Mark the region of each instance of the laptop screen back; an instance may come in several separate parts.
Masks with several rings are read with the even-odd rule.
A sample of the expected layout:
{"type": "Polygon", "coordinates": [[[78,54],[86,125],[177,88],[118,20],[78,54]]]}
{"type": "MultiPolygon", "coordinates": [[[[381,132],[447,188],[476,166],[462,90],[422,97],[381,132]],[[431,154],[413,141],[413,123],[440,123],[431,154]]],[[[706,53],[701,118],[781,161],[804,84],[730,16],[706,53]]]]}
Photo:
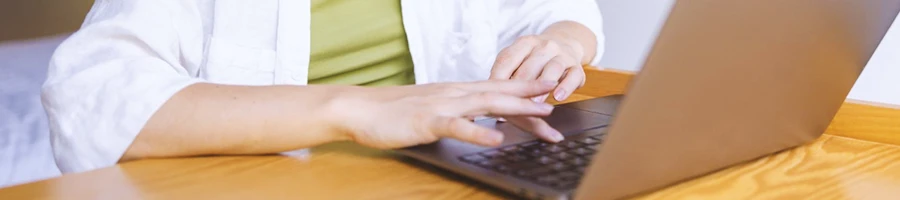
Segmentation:
{"type": "Polygon", "coordinates": [[[720,0],[683,0],[676,3],[641,71],[632,84],[614,120],[606,143],[601,147],[576,194],[578,199],[604,199],[625,197],[665,186],[812,141],[823,133],[900,9],[900,0],[764,0],[742,1],[720,0]]]}

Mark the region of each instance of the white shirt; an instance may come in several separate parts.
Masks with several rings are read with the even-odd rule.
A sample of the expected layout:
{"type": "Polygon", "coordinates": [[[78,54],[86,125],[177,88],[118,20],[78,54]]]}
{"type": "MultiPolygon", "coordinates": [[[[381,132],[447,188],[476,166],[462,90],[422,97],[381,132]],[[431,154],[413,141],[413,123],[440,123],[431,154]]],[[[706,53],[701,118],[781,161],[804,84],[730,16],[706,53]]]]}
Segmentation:
{"type": "MultiPolygon", "coordinates": [[[[76,172],[114,165],[124,153],[148,120],[172,95],[188,85],[201,82],[247,85],[303,85],[307,83],[309,52],[310,2],[303,0],[98,0],[87,17],[82,28],[58,48],[51,60],[49,74],[42,91],[43,103],[49,118],[52,144],[57,163],[62,172],[76,172]]],[[[602,20],[597,4],[591,0],[401,0],[403,20],[413,61],[416,84],[440,82],[487,80],[496,54],[520,36],[539,34],[551,24],[565,20],[576,21],[588,27],[597,35],[598,49],[592,63],[596,65],[603,51],[602,20]]]]}

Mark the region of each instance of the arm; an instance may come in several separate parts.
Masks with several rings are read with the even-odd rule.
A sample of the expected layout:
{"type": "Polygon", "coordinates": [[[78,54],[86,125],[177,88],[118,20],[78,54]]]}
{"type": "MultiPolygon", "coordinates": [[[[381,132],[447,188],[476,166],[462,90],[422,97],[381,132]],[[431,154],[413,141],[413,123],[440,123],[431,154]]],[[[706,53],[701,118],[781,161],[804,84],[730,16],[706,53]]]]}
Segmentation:
{"type": "Polygon", "coordinates": [[[354,87],[340,86],[236,86],[199,83],[188,87],[173,96],[152,116],[120,161],[136,159],[160,157],[174,157],[219,154],[255,154],[280,152],[314,146],[320,144],[349,138],[335,127],[337,118],[327,105],[333,104],[335,97],[354,87]]]}
{"type": "Polygon", "coordinates": [[[186,87],[201,81],[193,78],[181,63],[199,63],[199,58],[181,55],[184,46],[202,46],[202,44],[188,44],[179,39],[179,35],[201,35],[203,31],[197,24],[201,23],[190,3],[174,0],[140,1],[124,0],[107,0],[96,2],[88,15],[82,28],[59,46],[51,59],[47,78],[42,88],[42,102],[48,117],[51,141],[56,162],[62,172],[78,172],[116,164],[147,121],[171,96],[186,87]]]}
{"type": "Polygon", "coordinates": [[[48,78],[43,89],[43,98],[50,122],[55,156],[61,169],[65,172],[83,171],[133,159],[218,154],[244,154],[271,153],[312,146],[329,141],[348,139],[329,127],[328,118],[322,107],[345,87],[305,87],[287,86],[253,87],[208,84],[193,77],[183,65],[200,62],[202,53],[189,53],[203,46],[200,39],[183,39],[179,37],[202,35],[197,3],[174,0],[139,1],[123,0],[97,1],[86,19],[84,27],[60,46],[52,60],[48,78]]]}
{"type": "Polygon", "coordinates": [[[553,106],[543,103],[535,103],[522,98],[546,93],[555,86],[554,82],[543,83],[531,81],[502,81],[495,82],[440,84],[414,86],[367,88],[347,86],[231,86],[201,83],[190,86],[175,95],[152,117],[123,157],[121,161],[145,158],[232,154],[255,154],[274,153],[309,147],[324,143],[341,140],[351,140],[375,148],[396,148],[433,142],[440,137],[451,137],[481,145],[492,146],[499,145],[504,134],[474,124],[464,117],[490,114],[501,116],[547,116],[552,110],[553,106]]]}
{"type": "Polygon", "coordinates": [[[287,86],[251,87],[207,84],[193,77],[185,65],[200,63],[202,53],[190,53],[201,50],[203,40],[179,38],[204,34],[194,2],[174,0],[139,1],[125,0],[97,1],[86,20],[84,27],[60,45],[53,57],[42,94],[50,125],[52,144],[57,163],[63,172],[78,172],[112,165],[121,161],[144,158],[221,154],[271,153],[310,146],[327,141],[346,138],[334,138],[323,119],[327,119],[316,105],[325,105],[336,89],[321,87],[291,87],[287,86]]]}

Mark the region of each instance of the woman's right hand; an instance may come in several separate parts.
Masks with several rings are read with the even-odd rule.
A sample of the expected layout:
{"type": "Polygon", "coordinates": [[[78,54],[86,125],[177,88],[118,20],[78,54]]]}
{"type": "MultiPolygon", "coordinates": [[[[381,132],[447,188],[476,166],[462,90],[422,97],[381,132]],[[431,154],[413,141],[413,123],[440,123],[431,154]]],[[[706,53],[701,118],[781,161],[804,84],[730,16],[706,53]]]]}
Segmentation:
{"type": "MultiPolygon", "coordinates": [[[[503,141],[503,134],[499,131],[479,126],[467,119],[474,116],[488,115],[501,117],[516,116],[536,117],[550,115],[554,106],[541,102],[533,102],[529,98],[549,93],[558,84],[554,81],[547,82],[523,80],[502,80],[467,83],[447,83],[394,87],[359,88],[342,95],[329,105],[336,115],[335,122],[341,134],[360,144],[377,148],[399,148],[434,142],[440,138],[447,137],[485,146],[497,146],[503,141]]],[[[561,137],[560,133],[545,123],[540,126],[528,127],[527,131],[531,132],[541,138],[550,141],[561,137]]]]}

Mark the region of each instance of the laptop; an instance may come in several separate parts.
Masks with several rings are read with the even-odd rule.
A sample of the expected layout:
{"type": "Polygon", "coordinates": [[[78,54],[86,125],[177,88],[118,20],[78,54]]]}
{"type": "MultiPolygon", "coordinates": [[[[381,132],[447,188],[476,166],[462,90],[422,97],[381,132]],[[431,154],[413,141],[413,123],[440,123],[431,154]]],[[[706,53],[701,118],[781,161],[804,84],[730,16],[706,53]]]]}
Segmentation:
{"type": "Polygon", "coordinates": [[[746,1],[691,0],[676,2],[640,72],[630,85],[626,96],[607,97],[560,105],[545,120],[566,135],[566,139],[558,143],[546,143],[509,124],[490,119],[476,121],[481,125],[498,129],[507,135],[501,147],[488,148],[445,138],[435,143],[398,150],[402,154],[509,192],[523,198],[544,199],[617,199],[631,197],[813,141],[823,133],[900,10],[900,0],[768,0],[746,1]]]}

